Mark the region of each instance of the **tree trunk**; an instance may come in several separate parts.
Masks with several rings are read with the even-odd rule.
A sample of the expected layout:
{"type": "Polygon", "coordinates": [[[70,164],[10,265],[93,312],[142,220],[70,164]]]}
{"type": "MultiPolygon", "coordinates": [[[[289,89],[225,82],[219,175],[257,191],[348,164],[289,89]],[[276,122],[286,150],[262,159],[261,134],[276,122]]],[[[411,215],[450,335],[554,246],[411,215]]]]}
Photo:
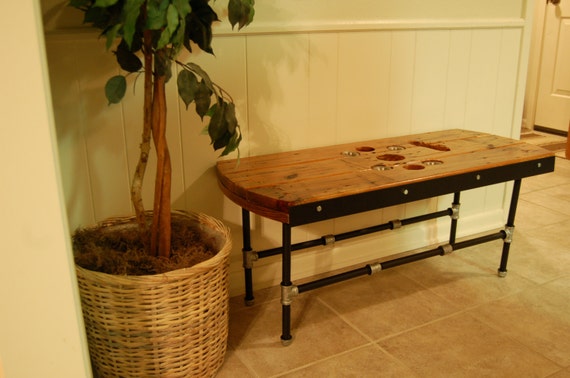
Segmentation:
{"type": "Polygon", "coordinates": [[[166,138],[166,97],[165,93],[166,75],[155,73],[154,78],[152,112],[152,133],[155,147],[157,154],[157,170],[156,174],[153,216],[153,222],[151,234],[151,250],[154,254],[159,256],[170,257],[171,227],[171,208],[170,204],[171,188],[171,163],[166,138]]]}
{"type": "Polygon", "coordinates": [[[144,114],[142,136],[139,158],[132,181],[131,190],[131,199],[135,212],[137,221],[142,239],[148,250],[148,240],[146,216],[142,198],[142,188],[150,151],[150,146],[152,123],[153,81],[152,78],[153,64],[152,53],[152,36],[151,31],[145,29],[144,36],[144,65],[145,69],[144,76],[144,104],[143,106],[144,114]]]}

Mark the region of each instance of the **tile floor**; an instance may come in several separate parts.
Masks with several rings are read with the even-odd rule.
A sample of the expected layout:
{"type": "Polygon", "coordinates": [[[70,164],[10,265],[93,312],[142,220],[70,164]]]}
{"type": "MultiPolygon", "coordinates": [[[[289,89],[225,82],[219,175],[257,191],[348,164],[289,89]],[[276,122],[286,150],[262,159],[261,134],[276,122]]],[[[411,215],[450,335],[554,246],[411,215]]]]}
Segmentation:
{"type": "Polygon", "coordinates": [[[280,344],[280,315],[279,288],[256,291],[256,306],[244,307],[242,298],[232,298],[229,346],[226,360],[217,377],[504,377],[570,377],[570,160],[556,158],[556,172],[523,180],[514,238],[506,278],[497,278],[496,271],[500,260],[501,240],[458,251],[446,257],[436,257],[385,271],[371,277],[364,277],[305,293],[295,299],[292,308],[294,342],[288,348],[280,344]]]}

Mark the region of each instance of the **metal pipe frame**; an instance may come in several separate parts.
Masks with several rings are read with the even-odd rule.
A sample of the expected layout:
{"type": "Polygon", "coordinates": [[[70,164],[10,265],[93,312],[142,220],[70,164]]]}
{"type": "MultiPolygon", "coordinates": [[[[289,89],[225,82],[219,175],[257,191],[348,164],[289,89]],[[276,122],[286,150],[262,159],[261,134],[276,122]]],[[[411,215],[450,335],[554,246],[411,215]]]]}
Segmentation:
{"type": "Polygon", "coordinates": [[[512,232],[514,232],[515,223],[515,219],[520,191],[522,179],[518,179],[514,181],[514,182],[508,216],[506,226],[506,230],[510,230],[511,235],[509,235],[505,232],[506,237],[503,246],[500,265],[498,271],[498,275],[501,277],[505,277],[507,274],[507,266],[510,248],[512,237],[512,232]]]}
{"type": "MultiPolygon", "coordinates": [[[[321,246],[329,244],[326,239],[329,237],[334,237],[334,241],[341,241],[382,231],[399,228],[394,224],[398,222],[403,226],[451,215],[453,211],[450,207],[448,209],[423,215],[401,220],[393,220],[386,223],[356,230],[334,235],[329,235],[316,239],[294,244],[291,245],[291,251],[296,251],[312,247],[321,246]]],[[[260,251],[257,252],[257,258],[263,258],[282,254],[283,247],[277,247],[260,251]]]]}
{"type": "MultiPolygon", "coordinates": [[[[281,341],[283,345],[290,345],[293,339],[291,332],[291,307],[292,297],[298,294],[365,275],[371,275],[376,272],[436,256],[443,256],[457,250],[496,240],[503,239],[503,247],[500,265],[498,271],[499,276],[504,277],[507,272],[507,265],[521,183],[521,178],[514,182],[507,222],[505,230],[456,243],[456,234],[459,215],[460,197],[460,192],[454,193],[452,207],[444,210],[402,220],[391,221],[384,224],[339,234],[326,236],[306,242],[291,244],[291,232],[292,226],[286,223],[282,223],[282,247],[260,251],[255,255],[260,258],[281,254],[282,258],[282,279],[281,283],[282,293],[282,330],[281,341]],[[335,241],[343,240],[385,230],[398,228],[402,226],[438,218],[444,216],[451,216],[449,243],[429,250],[373,264],[296,286],[291,282],[291,255],[293,251],[320,245],[327,245],[331,238],[335,241]]],[[[246,253],[251,252],[251,240],[250,217],[249,211],[242,208],[243,250],[245,263],[246,253]]],[[[254,302],[251,266],[244,264],[246,287],[245,304],[254,302]]]]}
{"type": "Polygon", "coordinates": [[[245,289],[246,293],[244,299],[245,304],[249,306],[254,305],[253,285],[252,268],[248,261],[247,253],[249,253],[252,251],[251,244],[251,236],[250,213],[248,210],[242,209],[242,228],[243,246],[242,250],[243,258],[243,262],[245,285],[245,289]]]}

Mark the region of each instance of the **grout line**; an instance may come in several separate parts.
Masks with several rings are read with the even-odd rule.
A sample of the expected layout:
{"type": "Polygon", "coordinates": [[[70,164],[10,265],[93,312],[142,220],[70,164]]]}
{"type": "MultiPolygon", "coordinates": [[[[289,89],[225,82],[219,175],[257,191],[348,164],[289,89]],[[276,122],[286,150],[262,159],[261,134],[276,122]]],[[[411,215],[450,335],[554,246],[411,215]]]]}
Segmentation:
{"type": "Polygon", "coordinates": [[[307,368],[336,358],[359,350],[368,347],[373,347],[376,345],[372,342],[368,342],[368,343],[352,348],[346,350],[330,356],[317,360],[311,362],[306,364],[284,372],[280,373],[276,375],[270,376],[270,378],[275,378],[284,376],[289,374],[295,372],[301,371],[307,368]]]}

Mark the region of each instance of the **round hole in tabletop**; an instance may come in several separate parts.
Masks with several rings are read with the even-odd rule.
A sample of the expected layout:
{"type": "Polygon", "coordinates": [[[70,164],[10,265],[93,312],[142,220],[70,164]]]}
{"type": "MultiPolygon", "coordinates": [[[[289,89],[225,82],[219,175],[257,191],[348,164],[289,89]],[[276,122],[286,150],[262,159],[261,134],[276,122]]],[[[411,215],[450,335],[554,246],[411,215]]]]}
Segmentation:
{"type": "Polygon", "coordinates": [[[357,147],[356,150],[362,152],[371,152],[375,150],[375,148],[368,146],[359,146],[361,147],[357,147]]]}
{"type": "Polygon", "coordinates": [[[396,154],[383,154],[377,156],[377,159],[387,161],[397,161],[404,160],[405,158],[404,156],[396,154]]]}
{"type": "Polygon", "coordinates": [[[403,169],[404,168],[408,170],[420,170],[425,168],[425,166],[421,164],[417,164],[413,163],[411,164],[407,164],[403,165],[403,169]]]}
{"type": "Polygon", "coordinates": [[[443,161],[439,160],[431,159],[432,160],[426,160],[421,162],[425,165],[431,166],[434,165],[439,165],[443,164],[443,161]]]}

